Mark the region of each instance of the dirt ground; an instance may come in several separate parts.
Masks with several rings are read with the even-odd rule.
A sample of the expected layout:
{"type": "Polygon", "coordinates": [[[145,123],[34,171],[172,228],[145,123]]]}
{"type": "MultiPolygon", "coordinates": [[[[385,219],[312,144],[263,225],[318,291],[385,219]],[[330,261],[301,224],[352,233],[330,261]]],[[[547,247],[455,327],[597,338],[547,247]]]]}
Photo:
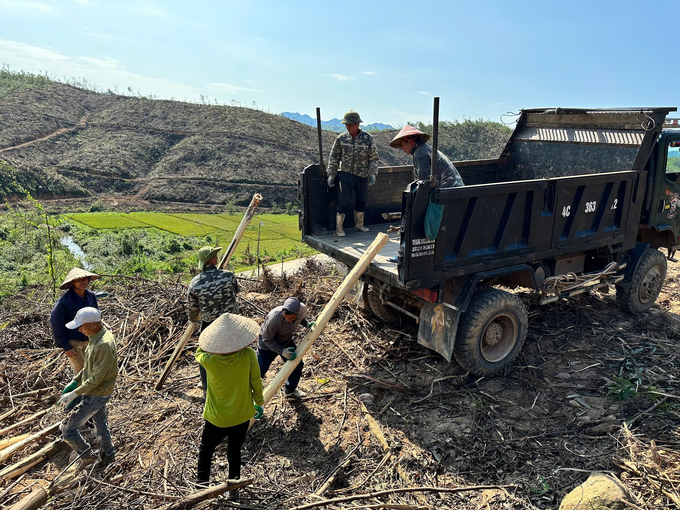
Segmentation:
{"type": "MultiPolygon", "coordinates": [[[[415,342],[416,324],[406,323],[392,330],[354,304],[343,303],[304,361],[303,401],[290,404],[277,395],[265,409],[265,417],[252,428],[244,446],[242,477],[252,480],[237,505],[222,497],[194,508],[248,508],[289,509],[320,502],[319,508],[556,509],[564,496],[596,470],[616,475],[633,495],[632,508],[680,508],[678,495],[680,460],[679,264],[670,262],[668,278],[656,306],[637,317],[618,311],[614,293],[581,296],[570,301],[539,306],[534,296],[524,295],[530,316],[530,330],[520,358],[501,377],[476,378],[415,342]],[[442,493],[426,488],[458,489],[442,493]]],[[[109,407],[109,422],[117,453],[116,461],[103,472],[88,471],[69,489],[55,495],[43,508],[160,508],[194,491],[196,459],[202,424],[202,399],[192,340],[161,392],[152,388],[185,326],[181,284],[123,279],[96,282],[95,290],[106,290],[110,295],[99,303],[118,340],[120,377],[109,407]]],[[[50,297],[44,288],[30,288],[0,309],[2,344],[0,367],[2,409],[0,427],[6,427],[52,405],[71,376],[65,358],[52,349],[49,326],[50,297]],[[38,398],[9,396],[47,387],[38,398]]],[[[319,315],[342,279],[334,270],[311,261],[296,275],[242,280],[241,311],[261,323],[266,312],[293,294],[308,304],[312,317],[319,315]]],[[[58,477],[69,461],[64,449],[48,461],[35,466],[18,478],[0,481],[0,504],[9,505],[58,477]]],[[[43,417],[0,438],[40,430],[63,418],[63,412],[51,408],[43,417]]],[[[221,445],[213,462],[212,483],[226,480],[226,449],[221,445]]],[[[6,460],[0,469],[39,449],[35,443],[6,460]]],[[[267,386],[281,365],[276,362],[264,381],[267,386]]]]}

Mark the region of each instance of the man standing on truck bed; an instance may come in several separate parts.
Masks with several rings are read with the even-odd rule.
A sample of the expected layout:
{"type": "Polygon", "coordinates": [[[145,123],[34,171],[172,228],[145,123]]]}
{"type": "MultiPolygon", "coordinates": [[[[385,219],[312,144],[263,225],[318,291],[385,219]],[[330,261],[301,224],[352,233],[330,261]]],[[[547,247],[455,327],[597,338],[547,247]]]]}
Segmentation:
{"type": "Polygon", "coordinates": [[[343,225],[351,199],[353,189],[356,194],[354,213],[355,229],[361,232],[369,232],[364,225],[364,216],[367,198],[368,187],[375,183],[378,172],[378,154],[375,142],[371,135],[360,129],[361,118],[356,111],[347,111],[341,122],[346,125],[347,132],[339,135],[334,142],[329,159],[328,182],[328,187],[334,187],[336,175],[339,182],[338,204],[336,214],[336,236],[341,237],[345,236],[343,225]]]}
{"type": "MultiPolygon", "coordinates": [[[[429,135],[409,125],[405,125],[390,143],[390,147],[397,148],[401,148],[406,154],[410,154],[413,158],[414,174],[414,180],[421,180],[426,181],[430,180],[431,166],[432,147],[424,143],[431,139],[429,135]]],[[[464,186],[463,180],[453,164],[442,152],[438,151],[437,178],[437,187],[442,188],[447,188],[464,186]]]]}

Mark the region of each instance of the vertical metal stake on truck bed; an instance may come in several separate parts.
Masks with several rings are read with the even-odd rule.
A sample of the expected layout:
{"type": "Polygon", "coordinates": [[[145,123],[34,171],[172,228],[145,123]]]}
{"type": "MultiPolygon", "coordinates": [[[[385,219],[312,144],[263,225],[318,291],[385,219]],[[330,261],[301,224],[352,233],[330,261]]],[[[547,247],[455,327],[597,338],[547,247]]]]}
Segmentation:
{"type": "Polygon", "coordinates": [[[430,182],[434,188],[436,184],[437,179],[438,157],[437,147],[438,145],[438,130],[439,108],[439,97],[434,97],[433,118],[433,125],[432,148],[431,167],[430,182]]]}

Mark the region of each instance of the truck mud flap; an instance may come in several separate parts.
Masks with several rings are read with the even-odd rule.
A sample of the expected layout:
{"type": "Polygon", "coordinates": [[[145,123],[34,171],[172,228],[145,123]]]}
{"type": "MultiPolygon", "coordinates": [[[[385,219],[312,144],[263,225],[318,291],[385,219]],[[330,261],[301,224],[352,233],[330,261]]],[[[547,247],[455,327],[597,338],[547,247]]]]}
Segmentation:
{"type": "Polygon", "coordinates": [[[426,303],[421,310],[418,334],[418,343],[440,354],[450,362],[452,358],[458,324],[460,316],[460,311],[453,308],[442,303],[438,304],[426,303]]]}

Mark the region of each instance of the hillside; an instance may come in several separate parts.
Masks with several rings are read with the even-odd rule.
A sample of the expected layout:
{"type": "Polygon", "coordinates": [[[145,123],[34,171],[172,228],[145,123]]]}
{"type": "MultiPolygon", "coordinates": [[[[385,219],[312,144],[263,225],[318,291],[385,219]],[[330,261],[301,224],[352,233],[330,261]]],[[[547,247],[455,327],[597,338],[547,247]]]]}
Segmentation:
{"type": "MultiPolygon", "coordinates": [[[[201,204],[226,204],[247,205],[255,191],[265,196],[264,206],[296,202],[298,173],[306,166],[318,161],[317,129],[281,116],[241,107],[197,104],[93,92],[62,83],[43,81],[25,86],[0,87],[5,93],[0,100],[0,198],[23,194],[24,190],[43,200],[71,198],[110,198],[134,206],[146,206],[160,203],[201,204]]],[[[410,164],[410,157],[387,146],[397,130],[374,132],[382,166],[410,164]]],[[[508,129],[494,140],[485,140],[480,146],[480,157],[487,157],[489,142],[500,151],[509,134],[508,129]]],[[[323,148],[325,162],[336,134],[323,130],[323,148]]],[[[452,156],[445,143],[441,143],[442,150],[452,156]]],[[[442,140],[456,138],[442,134],[442,140]]]]}

